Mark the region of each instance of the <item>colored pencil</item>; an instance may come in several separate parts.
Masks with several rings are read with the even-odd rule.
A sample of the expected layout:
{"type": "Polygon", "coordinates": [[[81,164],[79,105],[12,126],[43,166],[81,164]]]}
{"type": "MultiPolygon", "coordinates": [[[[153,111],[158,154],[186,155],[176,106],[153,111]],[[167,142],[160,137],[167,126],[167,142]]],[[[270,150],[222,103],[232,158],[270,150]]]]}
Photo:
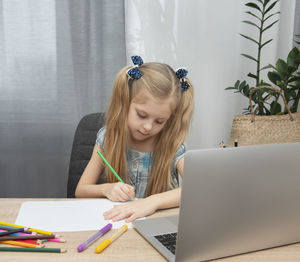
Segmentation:
{"type": "Polygon", "coordinates": [[[38,229],[31,228],[27,226],[23,226],[17,225],[11,223],[3,222],[5,221],[0,221],[0,225],[8,226],[12,227],[23,228],[28,228],[29,231],[33,231],[38,233],[48,235],[52,235],[52,233],[50,232],[38,229]]]}
{"type": "Polygon", "coordinates": [[[55,235],[44,235],[38,234],[36,235],[26,235],[10,236],[6,236],[0,237],[0,241],[9,240],[25,240],[32,239],[30,240],[41,239],[48,239],[55,238],[55,235]]]}
{"type": "MultiPolygon", "coordinates": [[[[9,234],[12,236],[27,235],[33,235],[29,233],[20,232],[16,232],[18,233],[13,233],[9,234]]],[[[1,230],[0,228],[0,232],[9,232],[6,230],[1,230]]]]}
{"type": "Polygon", "coordinates": [[[97,152],[100,157],[101,157],[104,162],[109,168],[111,171],[116,177],[120,182],[124,183],[124,182],[117,173],[111,166],[102,154],[98,151],[97,152]]]}
{"type": "Polygon", "coordinates": [[[39,246],[43,243],[39,242],[39,240],[17,240],[20,242],[32,244],[39,246]]]}
{"type": "Polygon", "coordinates": [[[41,252],[58,253],[63,253],[68,251],[64,249],[54,248],[31,248],[13,247],[0,247],[0,251],[4,251],[25,252],[41,252]]]}
{"type": "Polygon", "coordinates": [[[30,248],[43,247],[40,245],[38,245],[27,243],[20,241],[7,240],[5,241],[0,241],[0,243],[5,244],[6,244],[22,247],[30,248]]]}
{"type": "MultiPolygon", "coordinates": [[[[37,245],[40,244],[38,241],[34,240],[18,240],[24,242],[25,243],[29,243],[37,245]]],[[[9,236],[16,236],[25,235],[29,235],[31,234],[19,233],[14,233],[9,236]]],[[[4,231],[5,230],[0,230],[0,232],[4,231]]]]}
{"type": "Polygon", "coordinates": [[[44,241],[53,242],[63,243],[67,241],[66,240],[61,238],[53,238],[49,239],[45,239],[44,241]]]}
{"type": "MultiPolygon", "coordinates": [[[[62,243],[67,242],[64,239],[60,238],[46,238],[48,239],[43,239],[43,241],[48,241],[62,243]]],[[[24,233],[14,233],[9,236],[32,236],[32,234],[24,233]]],[[[37,244],[38,244],[37,241],[33,240],[21,240],[28,243],[37,244]]],[[[2,230],[0,228],[0,232],[4,231],[6,232],[8,231],[2,230]]],[[[1,241],[1,237],[0,239],[1,241]]]]}
{"type": "Polygon", "coordinates": [[[25,229],[24,228],[20,228],[18,229],[12,230],[10,231],[0,232],[0,237],[5,236],[16,233],[23,232],[24,232],[25,229]]]}
{"type": "MultiPolygon", "coordinates": [[[[21,228],[9,226],[5,226],[0,224],[0,229],[3,230],[11,231],[12,230],[21,229],[21,228]]],[[[30,233],[31,235],[32,231],[25,230],[27,229],[25,228],[23,229],[25,229],[24,232],[26,233],[30,233]]]]}

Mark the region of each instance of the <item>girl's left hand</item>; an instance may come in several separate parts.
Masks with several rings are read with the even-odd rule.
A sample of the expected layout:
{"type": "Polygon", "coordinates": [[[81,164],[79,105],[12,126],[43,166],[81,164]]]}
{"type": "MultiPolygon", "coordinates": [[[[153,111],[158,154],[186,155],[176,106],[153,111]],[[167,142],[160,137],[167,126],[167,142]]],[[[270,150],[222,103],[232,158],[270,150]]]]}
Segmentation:
{"type": "Polygon", "coordinates": [[[109,210],[104,213],[103,214],[105,220],[111,220],[114,222],[127,218],[125,221],[127,223],[131,222],[138,218],[146,216],[153,214],[156,210],[157,209],[154,201],[148,198],[143,198],[145,199],[142,199],[131,201],[127,203],[119,205],[115,205],[112,209],[109,210]]]}

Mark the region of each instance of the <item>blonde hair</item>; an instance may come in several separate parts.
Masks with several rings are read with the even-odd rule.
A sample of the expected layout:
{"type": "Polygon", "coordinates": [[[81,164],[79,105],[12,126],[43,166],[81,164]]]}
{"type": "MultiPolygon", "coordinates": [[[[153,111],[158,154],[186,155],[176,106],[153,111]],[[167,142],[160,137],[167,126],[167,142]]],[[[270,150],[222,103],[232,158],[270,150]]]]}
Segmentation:
{"type": "MultiPolygon", "coordinates": [[[[190,81],[186,79],[190,86],[186,91],[182,91],[180,82],[172,68],[166,64],[152,62],[143,64],[138,68],[144,75],[139,79],[129,79],[125,72],[131,67],[124,67],[118,74],[115,80],[113,91],[106,115],[106,130],[104,142],[105,154],[108,161],[125,182],[129,181],[126,157],[126,153],[128,134],[128,114],[131,101],[137,93],[143,90],[147,91],[155,98],[164,99],[173,96],[174,100],[173,110],[171,115],[163,128],[157,136],[156,141],[150,179],[147,188],[147,195],[155,194],[166,191],[171,185],[171,171],[170,169],[173,158],[176,152],[185,139],[187,134],[190,123],[194,105],[193,98],[193,87],[190,81]]],[[[110,183],[118,181],[111,171],[106,168],[105,172],[107,180],[110,183]]]]}

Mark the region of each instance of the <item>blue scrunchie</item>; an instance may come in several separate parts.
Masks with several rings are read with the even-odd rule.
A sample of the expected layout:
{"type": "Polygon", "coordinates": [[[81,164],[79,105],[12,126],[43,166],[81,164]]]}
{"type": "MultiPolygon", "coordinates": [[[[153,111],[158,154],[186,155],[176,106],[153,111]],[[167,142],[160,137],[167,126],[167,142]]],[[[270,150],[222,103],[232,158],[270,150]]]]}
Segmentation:
{"type": "Polygon", "coordinates": [[[184,80],[184,77],[185,79],[188,73],[188,71],[184,68],[180,68],[178,69],[177,69],[175,73],[178,79],[180,80],[181,84],[182,91],[186,91],[190,86],[189,83],[184,80]]]}
{"type": "Polygon", "coordinates": [[[139,70],[138,66],[141,66],[143,63],[143,61],[141,57],[139,56],[131,56],[132,61],[135,66],[129,69],[126,73],[130,78],[134,79],[138,79],[144,74],[139,70]]]}

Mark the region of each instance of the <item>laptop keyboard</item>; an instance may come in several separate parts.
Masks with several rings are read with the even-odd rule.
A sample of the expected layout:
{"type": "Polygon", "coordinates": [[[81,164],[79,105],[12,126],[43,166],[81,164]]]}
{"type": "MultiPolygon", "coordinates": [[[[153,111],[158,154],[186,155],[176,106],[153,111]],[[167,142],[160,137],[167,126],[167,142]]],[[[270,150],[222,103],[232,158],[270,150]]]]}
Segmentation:
{"type": "Polygon", "coordinates": [[[153,236],[169,250],[175,255],[176,241],[177,237],[177,233],[172,233],[168,234],[165,234],[153,236]]]}

